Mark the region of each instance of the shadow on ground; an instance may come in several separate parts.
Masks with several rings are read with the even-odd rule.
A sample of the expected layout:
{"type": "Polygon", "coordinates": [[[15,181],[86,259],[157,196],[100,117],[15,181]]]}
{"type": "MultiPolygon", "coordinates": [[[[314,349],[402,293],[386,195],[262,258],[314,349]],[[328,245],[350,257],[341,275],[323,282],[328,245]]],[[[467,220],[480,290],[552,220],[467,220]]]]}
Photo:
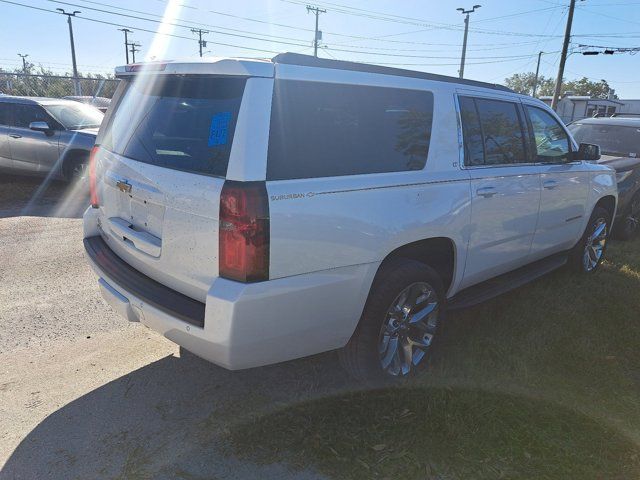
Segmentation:
{"type": "Polygon", "coordinates": [[[81,218],[89,203],[88,185],[86,181],[79,181],[72,184],[48,178],[33,176],[22,176],[0,173],[0,218],[20,216],[35,216],[69,218],[81,218]]]}
{"type": "Polygon", "coordinates": [[[288,404],[296,404],[306,399],[330,395],[348,388],[349,381],[339,367],[335,354],[330,353],[279,365],[231,373],[189,354],[179,357],[169,356],[109,383],[58,409],[30,432],[11,455],[0,474],[0,479],[55,479],[120,478],[124,479],[223,478],[261,479],[268,478],[318,478],[312,473],[291,473],[287,467],[275,464],[258,466],[223,452],[225,434],[237,422],[247,421],[254,414],[276,409],[288,404]]]}

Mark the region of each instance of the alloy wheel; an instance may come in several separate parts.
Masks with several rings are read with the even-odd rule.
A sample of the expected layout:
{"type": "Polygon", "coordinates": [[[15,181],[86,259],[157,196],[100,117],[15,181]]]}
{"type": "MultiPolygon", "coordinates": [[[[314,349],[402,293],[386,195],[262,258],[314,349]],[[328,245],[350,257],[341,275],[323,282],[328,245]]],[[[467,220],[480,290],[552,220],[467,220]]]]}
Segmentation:
{"type": "Polygon", "coordinates": [[[595,269],[602,258],[606,244],[608,232],[606,219],[602,218],[598,218],[594,223],[590,234],[587,239],[583,255],[583,265],[585,270],[589,272],[595,269]]]}
{"type": "Polygon", "coordinates": [[[439,305],[437,294],[434,288],[426,282],[416,282],[405,288],[392,303],[388,311],[379,336],[378,349],[381,367],[387,373],[393,376],[405,376],[423,360],[429,347],[431,346],[437,325],[439,305]]]}

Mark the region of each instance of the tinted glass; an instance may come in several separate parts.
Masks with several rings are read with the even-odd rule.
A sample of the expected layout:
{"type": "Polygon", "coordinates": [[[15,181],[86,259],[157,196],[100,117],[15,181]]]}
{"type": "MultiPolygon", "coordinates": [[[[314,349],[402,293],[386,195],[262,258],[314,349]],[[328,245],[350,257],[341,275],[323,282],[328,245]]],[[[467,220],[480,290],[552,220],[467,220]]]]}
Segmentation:
{"type": "Polygon", "coordinates": [[[433,95],[429,92],[362,86],[290,81],[277,81],[275,91],[272,110],[267,177],[272,180],[337,176],[413,170],[421,170],[426,162],[430,140],[433,109],[433,95]]]}
{"type": "Polygon", "coordinates": [[[186,76],[158,76],[128,82],[120,91],[115,108],[99,138],[102,147],[135,160],[172,169],[225,177],[238,114],[246,80],[237,78],[186,76]]]}
{"type": "Polygon", "coordinates": [[[14,126],[21,128],[29,128],[30,122],[42,121],[47,122],[51,128],[56,128],[57,126],[52,120],[42,107],[35,105],[30,105],[14,104],[14,126]]]}
{"type": "Polygon", "coordinates": [[[89,105],[78,103],[65,103],[63,104],[46,105],[46,110],[67,129],[72,129],[95,128],[99,127],[104,116],[98,109],[89,105]]]}
{"type": "Polygon", "coordinates": [[[483,132],[485,159],[484,165],[508,164],[527,161],[524,146],[524,138],[516,104],[509,102],[480,99],[475,99],[483,132]]]}
{"type": "Polygon", "coordinates": [[[590,143],[599,145],[601,149],[602,154],[610,155],[629,156],[636,157],[640,156],[640,124],[639,127],[598,124],[586,124],[576,123],[569,126],[569,129],[577,142],[582,143],[590,143]]]}
{"type": "Polygon", "coordinates": [[[558,122],[547,112],[541,109],[533,107],[526,107],[531,122],[536,149],[536,161],[541,162],[557,162],[566,161],[570,152],[568,135],[558,122]]]}
{"type": "Polygon", "coordinates": [[[11,125],[10,116],[11,110],[11,105],[8,103],[0,103],[0,125],[5,126],[9,126],[11,125]]]}
{"type": "Polygon", "coordinates": [[[463,135],[465,151],[465,165],[471,166],[484,165],[484,152],[481,126],[474,99],[467,97],[460,97],[459,101],[463,128],[463,135]]]}

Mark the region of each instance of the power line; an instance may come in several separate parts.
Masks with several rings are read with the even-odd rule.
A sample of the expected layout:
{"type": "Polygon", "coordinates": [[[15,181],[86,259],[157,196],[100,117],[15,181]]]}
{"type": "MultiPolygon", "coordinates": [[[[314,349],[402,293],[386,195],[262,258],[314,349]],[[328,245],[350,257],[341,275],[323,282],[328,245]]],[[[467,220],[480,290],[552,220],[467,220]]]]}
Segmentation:
{"type": "MultiPolygon", "coordinates": [[[[128,14],[115,12],[108,10],[91,7],[83,7],[88,10],[92,10],[97,12],[139,20],[160,24],[164,24],[181,28],[192,29],[192,25],[189,25],[152,19],[128,14]]],[[[207,33],[213,33],[235,37],[263,41],[269,41],[273,43],[276,43],[295,46],[307,46],[303,43],[296,43],[284,41],[274,41],[264,38],[256,37],[254,33],[250,32],[250,35],[226,32],[218,30],[213,30],[207,33]]],[[[79,6],[79,5],[69,2],[57,0],[48,0],[49,2],[74,6],[79,6]]],[[[304,40],[293,39],[298,42],[304,42],[304,40]]],[[[265,35],[256,34],[262,37],[265,35]]]]}
{"type": "MultiPolygon", "coordinates": [[[[457,25],[443,23],[429,22],[413,18],[361,9],[355,7],[351,7],[329,2],[319,2],[320,5],[329,6],[333,12],[390,22],[420,26],[435,29],[455,30],[458,31],[464,28],[457,25]]],[[[507,36],[516,36],[536,38],[559,38],[563,36],[559,35],[549,35],[530,33],[480,29],[475,28],[469,30],[481,34],[507,36]]],[[[610,34],[604,33],[574,34],[573,37],[605,37],[603,36],[626,37],[633,36],[640,33],[640,32],[632,32],[624,33],[619,32],[610,34]]],[[[281,1],[297,5],[303,5],[303,0],[281,0],[281,1]]],[[[560,6],[557,3],[553,5],[560,6]]]]}
{"type": "MultiPolygon", "coordinates": [[[[268,34],[263,34],[250,31],[231,28],[198,22],[193,22],[178,18],[173,20],[182,24],[174,23],[168,23],[169,25],[192,29],[195,26],[203,26],[218,30],[208,33],[213,33],[250,38],[263,41],[269,41],[275,43],[285,43],[279,40],[287,40],[303,44],[306,40],[299,38],[285,37],[268,34]],[[247,37],[242,35],[225,32],[220,30],[227,30],[231,32],[238,32],[242,34],[257,35],[264,38],[247,37]],[[277,41],[268,39],[269,37],[279,39],[277,41]]],[[[165,23],[164,16],[138,10],[129,9],[106,3],[100,3],[101,6],[134,13],[138,15],[134,15],[106,10],[102,8],[90,7],[60,0],[46,0],[50,2],[74,6],[78,6],[86,9],[108,14],[157,23],[161,20],[165,23]],[[139,15],[144,15],[148,17],[154,17],[160,20],[141,17],[139,15]]],[[[91,4],[97,4],[97,2],[90,1],[91,4]]],[[[86,2],[88,0],[79,0],[86,2]]]]}
{"type": "MultiPolygon", "coordinates": [[[[164,32],[159,32],[152,30],[138,27],[134,27],[120,23],[111,22],[103,20],[94,19],[89,17],[84,16],[79,18],[86,21],[119,27],[134,28],[138,31],[142,31],[156,35],[160,35],[192,41],[192,38],[181,35],[164,32]]],[[[211,43],[222,46],[241,49],[258,52],[275,54],[282,53],[281,51],[249,47],[236,44],[231,44],[220,42],[211,42],[211,43]]],[[[29,5],[26,5],[21,3],[9,0],[0,0],[0,3],[4,3],[49,13],[56,13],[52,11],[44,8],[29,5]]]]}
{"type": "MultiPolygon", "coordinates": [[[[351,35],[335,32],[324,31],[325,34],[349,38],[359,40],[369,40],[392,43],[419,45],[427,45],[432,46],[436,45],[449,46],[460,46],[460,44],[442,43],[414,41],[396,40],[390,40],[384,37],[396,36],[414,33],[419,33],[434,29],[430,28],[426,30],[424,29],[376,37],[356,35],[351,35]]],[[[304,43],[304,39],[280,36],[271,34],[256,33],[251,31],[236,29],[198,22],[188,21],[180,18],[175,19],[188,25],[197,25],[237,32],[245,33],[278,39],[304,43]]],[[[195,7],[191,7],[196,9],[220,15],[273,26],[298,30],[308,32],[313,32],[313,29],[278,23],[211,10],[205,10],[195,7]]],[[[103,6],[129,12],[164,19],[161,15],[126,8],[111,4],[89,0],[79,0],[80,2],[103,6]]],[[[505,45],[505,49],[513,45],[533,44],[537,41],[512,43],[492,43],[480,44],[486,46],[505,45]]],[[[70,4],[69,2],[63,2],[59,0],[47,0],[57,3],[70,4]]],[[[501,18],[509,16],[525,14],[529,11],[495,18],[501,18]]],[[[352,45],[334,43],[334,45],[342,45],[356,48],[352,45]]],[[[461,28],[455,25],[449,25],[456,30],[461,28]]],[[[118,15],[118,12],[107,12],[113,14],[118,15]]],[[[274,40],[273,43],[281,43],[274,40]]],[[[302,2],[295,4],[303,5],[302,2]]],[[[140,18],[135,16],[132,18],[140,18]]],[[[144,19],[148,21],[151,19],[144,19]]]]}
{"type": "MultiPolygon", "coordinates": [[[[340,48],[326,47],[335,52],[351,53],[363,55],[371,55],[385,57],[397,57],[412,58],[435,59],[453,59],[458,57],[420,55],[402,54],[386,53],[366,51],[360,51],[340,48]]],[[[84,16],[79,18],[89,21],[128,28],[136,28],[136,30],[165,35],[172,37],[191,40],[191,38],[176,34],[165,33],[116,23],[95,19],[84,16]]],[[[234,45],[217,42],[210,42],[214,44],[256,51],[274,53],[282,53],[278,51],[248,47],[235,44],[234,45]]],[[[12,4],[34,9],[50,13],[52,12],[46,9],[23,4],[8,0],[0,0],[0,2],[12,4]]],[[[481,60],[489,58],[494,59],[525,58],[525,56],[519,55],[510,56],[473,57],[474,60],[481,60]]],[[[158,24],[162,23],[160,21],[111,12],[105,10],[101,10],[102,12],[129,17],[135,18],[158,24]]],[[[287,44],[301,47],[305,47],[308,45],[302,44],[284,43],[287,44]]],[[[189,26],[171,23],[167,24],[185,28],[189,26]]],[[[57,3],[64,3],[71,4],[68,2],[59,2],[56,0],[48,0],[57,3]]],[[[219,32],[223,34],[232,35],[224,32],[219,32]]],[[[253,39],[256,37],[248,37],[253,39]]],[[[248,38],[244,35],[243,38],[248,38]]]]}

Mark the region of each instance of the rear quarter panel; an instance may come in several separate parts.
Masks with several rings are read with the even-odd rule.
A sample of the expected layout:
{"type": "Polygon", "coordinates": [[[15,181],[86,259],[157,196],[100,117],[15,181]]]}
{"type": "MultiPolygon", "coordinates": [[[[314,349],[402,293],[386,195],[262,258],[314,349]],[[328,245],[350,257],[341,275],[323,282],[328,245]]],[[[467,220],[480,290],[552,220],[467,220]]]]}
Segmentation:
{"type": "MultiPolygon", "coordinates": [[[[428,159],[424,170],[306,179],[267,181],[270,209],[271,235],[270,278],[277,278],[353,265],[380,262],[392,251],[406,244],[427,238],[440,237],[450,238],[454,242],[456,263],[450,293],[454,292],[462,276],[470,221],[470,192],[468,172],[460,169],[460,144],[453,86],[421,79],[403,78],[357,72],[326,71],[314,69],[314,78],[339,83],[381,86],[431,91],[434,95],[434,115],[428,159]]],[[[307,80],[307,67],[278,66],[277,78],[307,80]]]]}

